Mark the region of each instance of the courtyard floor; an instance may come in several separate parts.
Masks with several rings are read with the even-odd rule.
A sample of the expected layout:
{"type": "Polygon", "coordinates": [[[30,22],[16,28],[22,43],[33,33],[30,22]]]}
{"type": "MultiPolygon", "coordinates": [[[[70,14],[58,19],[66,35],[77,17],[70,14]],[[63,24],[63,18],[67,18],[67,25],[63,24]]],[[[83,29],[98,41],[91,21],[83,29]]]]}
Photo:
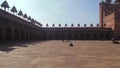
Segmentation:
{"type": "Polygon", "coordinates": [[[27,42],[19,43],[21,42],[16,43],[2,44],[0,44],[0,68],[120,68],[120,44],[112,44],[112,42],[110,41],[76,41],[72,41],[72,42],[74,46],[72,47],[69,46],[70,42],[64,41],[66,42],[60,41],[52,40],[54,41],[45,41],[31,42],[27,42]]]}

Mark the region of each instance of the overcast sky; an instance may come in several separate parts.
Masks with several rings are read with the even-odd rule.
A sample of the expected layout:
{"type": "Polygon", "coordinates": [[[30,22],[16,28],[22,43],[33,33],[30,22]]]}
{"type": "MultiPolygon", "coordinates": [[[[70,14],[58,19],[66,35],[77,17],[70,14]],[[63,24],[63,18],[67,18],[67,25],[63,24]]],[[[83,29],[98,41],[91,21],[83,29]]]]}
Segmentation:
{"type": "MultiPolygon", "coordinates": [[[[81,26],[85,23],[89,25],[92,23],[96,25],[98,22],[99,24],[99,2],[102,0],[7,0],[7,1],[9,4],[11,8],[14,4],[18,10],[19,12],[20,8],[23,12],[23,13],[27,13],[27,15],[29,15],[33,18],[34,18],[38,21],[42,23],[44,26],[46,23],[50,24],[49,26],[54,23],[57,26],[59,23],[63,25],[66,24],[71,25],[69,24],[73,24],[72,23],[76,25],[76,24],[80,23],[81,25],[81,26]]],[[[0,0],[0,4],[1,3],[5,0],[0,0]]]]}

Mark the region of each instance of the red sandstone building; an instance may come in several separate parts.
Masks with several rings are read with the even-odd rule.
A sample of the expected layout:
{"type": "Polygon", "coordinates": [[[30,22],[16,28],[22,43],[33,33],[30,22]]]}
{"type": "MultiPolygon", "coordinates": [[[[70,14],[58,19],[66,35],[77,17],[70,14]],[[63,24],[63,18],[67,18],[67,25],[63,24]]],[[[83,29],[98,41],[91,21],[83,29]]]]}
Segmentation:
{"type": "MultiPolygon", "coordinates": [[[[86,24],[84,25],[85,27],[80,27],[80,25],[79,25],[76,27],[74,27],[72,23],[71,27],[67,27],[67,25],[64,26],[66,27],[55,27],[54,23],[53,26],[53,27],[42,27],[42,24],[41,24],[34,19],[29,16],[28,18],[27,14],[23,14],[21,10],[18,13],[15,6],[12,7],[10,11],[6,9],[9,9],[9,6],[7,2],[5,0],[1,5],[2,9],[0,9],[0,39],[1,41],[12,40],[65,40],[63,39],[70,40],[95,40],[106,39],[106,40],[110,39],[115,36],[120,39],[120,21],[119,19],[120,15],[120,1],[118,0],[115,1],[115,3],[111,3],[111,0],[105,0],[107,1],[102,1],[100,4],[100,26],[98,25],[93,27],[93,24],[92,24],[88,27],[86,27],[86,24]]],[[[48,26],[48,24],[46,25],[48,26]]]]}
{"type": "Polygon", "coordinates": [[[113,4],[112,1],[113,0],[105,0],[105,3],[103,0],[100,4],[100,27],[105,28],[111,28],[113,32],[113,35],[117,36],[117,38],[120,38],[120,0],[115,0],[113,4]]]}

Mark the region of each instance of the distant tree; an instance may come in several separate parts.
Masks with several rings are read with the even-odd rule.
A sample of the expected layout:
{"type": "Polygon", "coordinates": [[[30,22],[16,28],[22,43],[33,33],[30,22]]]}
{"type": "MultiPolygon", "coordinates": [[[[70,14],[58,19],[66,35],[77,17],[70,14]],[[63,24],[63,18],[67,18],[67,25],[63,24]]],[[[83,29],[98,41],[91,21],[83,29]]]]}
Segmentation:
{"type": "Polygon", "coordinates": [[[14,5],[10,11],[14,14],[15,13],[17,13],[17,10],[15,6],[14,5]]]}
{"type": "Polygon", "coordinates": [[[1,8],[2,6],[6,12],[6,8],[10,9],[8,8],[10,8],[8,2],[6,0],[1,4],[1,8]]]}
{"type": "Polygon", "coordinates": [[[23,16],[23,14],[21,10],[18,12],[18,14],[19,16],[23,16]]]}

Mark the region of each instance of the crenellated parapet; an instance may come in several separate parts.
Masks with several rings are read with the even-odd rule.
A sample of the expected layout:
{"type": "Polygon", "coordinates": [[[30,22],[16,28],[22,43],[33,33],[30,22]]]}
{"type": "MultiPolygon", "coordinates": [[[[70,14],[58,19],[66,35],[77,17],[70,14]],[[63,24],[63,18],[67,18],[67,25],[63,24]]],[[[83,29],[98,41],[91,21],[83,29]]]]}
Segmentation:
{"type": "Polygon", "coordinates": [[[70,28],[75,27],[91,27],[89,28],[95,27],[99,27],[99,24],[93,25],[95,24],[90,24],[89,26],[86,24],[81,25],[79,24],[76,25],[72,23],[73,24],[67,25],[69,24],[63,24],[63,27],[62,24],[58,24],[57,26],[54,24],[53,24],[50,26],[47,22],[46,27],[62,27],[60,28],[68,27],[72,27],[70,28]]]}

